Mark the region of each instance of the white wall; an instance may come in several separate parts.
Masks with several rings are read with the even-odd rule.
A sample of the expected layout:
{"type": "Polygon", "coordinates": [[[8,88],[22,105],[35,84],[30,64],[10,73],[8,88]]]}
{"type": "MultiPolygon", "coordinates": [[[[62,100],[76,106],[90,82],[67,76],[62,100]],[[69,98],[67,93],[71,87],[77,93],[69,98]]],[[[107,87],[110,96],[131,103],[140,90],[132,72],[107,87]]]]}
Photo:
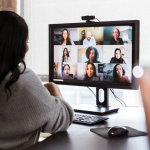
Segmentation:
{"type": "Polygon", "coordinates": [[[145,65],[150,64],[150,58],[149,60],[150,52],[150,43],[149,45],[150,38],[149,33],[150,35],[150,18],[149,20],[150,12],[150,1],[148,0],[133,0],[105,0],[107,1],[102,0],[96,1],[98,0],[81,0],[83,1],[77,0],[76,1],[70,0],[65,0],[63,1],[59,0],[55,1],[51,0],[43,0],[45,1],[37,0],[25,0],[25,9],[24,16],[29,26],[30,34],[30,54],[26,56],[27,66],[34,70],[37,74],[48,74],[48,24],[60,23],[64,23],[85,22],[81,20],[81,16],[86,15],[95,15],[100,21],[123,20],[136,20],[136,19],[140,20],[140,64],[145,65]],[[42,67],[44,63],[45,67],[42,67]]]}

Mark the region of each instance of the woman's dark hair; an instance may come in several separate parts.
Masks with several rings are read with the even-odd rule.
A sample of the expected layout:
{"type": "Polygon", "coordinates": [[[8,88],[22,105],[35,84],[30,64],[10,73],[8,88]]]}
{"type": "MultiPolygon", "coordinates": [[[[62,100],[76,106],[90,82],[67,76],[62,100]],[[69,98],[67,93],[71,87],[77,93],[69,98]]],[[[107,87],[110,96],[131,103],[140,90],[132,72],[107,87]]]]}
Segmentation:
{"type": "Polygon", "coordinates": [[[90,51],[93,50],[95,51],[95,56],[93,62],[96,62],[97,61],[99,57],[99,53],[97,49],[95,47],[91,46],[87,48],[86,51],[86,55],[87,59],[89,59],[90,51]]]}
{"type": "Polygon", "coordinates": [[[67,48],[64,48],[63,53],[63,57],[62,62],[64,62],[64,52],[66,49],[67,53],[67,57],[69,57],[69,53],[67,48]]]}
{"type": "Polygon", "coordinates": [[[120,63],[124,63],[123,62],[121,51],[119,48],[116,48],[114,53],[115,63],[117,63],[116,52],[118,49],[120,52],[120,63]]]}
{"type": "Polygon", "coordinates": [[[87,63],[85,70],[84,79],[85,80],[89,81],[87,80],[89,80],[89,76],[87,75],[87,71],[88,65],[92,64],[90,65],[92,65],[94,70],[93,77],[97,77],[96,72],[96,68],[94,64],[92,63],[87,63]]]}
{"type": "Polygon", "coordinates": [[[119,64],[117,64],[114,66],[113,73],[113,78],[114,82],[119,82],[119,78],[117,72],[116,71],[116,67],[119,65],[121,66],[123,72],[122,75],[125,75],[125,71],[121,65],[119,64]]]}
{"type": "Polygon", "coordinates": [[[20,74],[21,74],[25,71],[26,67],[26,65],[23,59],[24,59],[26,51],[26,42],[28,35],[28,27],[24,19],[22,18],[17,14],[13,12],[9,11],[0,11],[0,84],[4,79],[6,75],[10,72],[11,72],[11,75],[8,81],[5,86],[5,91],[7,95],[7,100],[12,95],[11,92],[10,86],[16,82],[19,78],[20,74]],[[21,72],[19,72],[18,65],[20,63],[22,63],[24,66],[24,70],[21,72]]]}
{"type": "Polygon", "coordinates": [[[63,34],[64,31],[67,31],[68,37],[67,35],[66,45],[73,45],[71,43],[70,34],[67,29],[64,29],[62,32],[61,41],[61,43],[62,45],[64,41],[63,34]]]}
{"type": "Polygon", "coordinates": [[[68,65],[70,71],[70,66],[67,64],[66,63],[63,67],[63,71],[66,65],[67,67],[68,65]]]}

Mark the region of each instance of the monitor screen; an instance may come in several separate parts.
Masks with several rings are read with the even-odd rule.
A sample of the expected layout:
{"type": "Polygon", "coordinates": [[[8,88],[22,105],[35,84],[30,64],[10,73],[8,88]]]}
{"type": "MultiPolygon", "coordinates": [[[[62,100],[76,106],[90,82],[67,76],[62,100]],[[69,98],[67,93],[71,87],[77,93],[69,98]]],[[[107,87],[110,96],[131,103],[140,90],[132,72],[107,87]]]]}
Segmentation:
{"type": "Polygon", "coordinates": [[[68,24],[50,25],[50,75],[51,73],[50,80],[51,81],[62,84],[71,85],[75,85],[103,87],[125,88],[127,89],[133,87],[133,79],[132,70],[135,64],[138,60],[138,37],[135,36],[138,35],[137,20],[136,23],[122,21],[124,22],[112,22],[94,23],[89,25],[88,23],[74,24],[68,24]]]}

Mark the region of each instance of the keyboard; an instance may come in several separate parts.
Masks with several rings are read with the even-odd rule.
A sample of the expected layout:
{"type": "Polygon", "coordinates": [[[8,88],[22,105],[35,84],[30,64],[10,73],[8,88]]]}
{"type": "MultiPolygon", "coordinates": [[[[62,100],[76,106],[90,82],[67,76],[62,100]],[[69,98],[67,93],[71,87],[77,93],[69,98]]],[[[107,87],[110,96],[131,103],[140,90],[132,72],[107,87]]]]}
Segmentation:
{"type": "Polygon", "coordinates": [[[100,122],[104,121],[105,120],[110,119],[106,117],[102,117],[97,115],[84,114],[80,113],[74,113],[74,117],[73,121],[74,123],[78,123],[90,125],[100,122]]]}

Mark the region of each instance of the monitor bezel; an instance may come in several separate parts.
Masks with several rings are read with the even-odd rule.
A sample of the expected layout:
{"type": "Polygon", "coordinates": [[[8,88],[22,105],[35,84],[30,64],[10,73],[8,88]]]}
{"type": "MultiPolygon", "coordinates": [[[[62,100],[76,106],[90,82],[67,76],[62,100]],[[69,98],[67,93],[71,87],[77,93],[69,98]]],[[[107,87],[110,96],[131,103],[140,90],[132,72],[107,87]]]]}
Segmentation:
{"type": "Polygon", "coordinates": [[[63,82],[61,81],[54,81],[53,79],[54,69],[53,67],[54,63],[54,59],[53,42],[54,37],[53,33],[53,29],[56,28],[76,28],[83,27],[104,26],[126,26],[124,25],[132,26],[132,70],[134,66],[139,65],[139,29],[140,21],[138,20],[127,20],[125,21],[117,21],[99,22],[80,23],[72,23],[54,24],[49,24],[49,82],[53,82],[57,84],[67,85],[80,86],[101,87],[99,88],[108,88],[127,89],[138,89],[139,85],[136,82],[136,80],[132,73],[132,83],[123,83],[105,82],[101,82],[100,84],[96,82],[85,82],[81,80],[64,80],[63,82]]]}

